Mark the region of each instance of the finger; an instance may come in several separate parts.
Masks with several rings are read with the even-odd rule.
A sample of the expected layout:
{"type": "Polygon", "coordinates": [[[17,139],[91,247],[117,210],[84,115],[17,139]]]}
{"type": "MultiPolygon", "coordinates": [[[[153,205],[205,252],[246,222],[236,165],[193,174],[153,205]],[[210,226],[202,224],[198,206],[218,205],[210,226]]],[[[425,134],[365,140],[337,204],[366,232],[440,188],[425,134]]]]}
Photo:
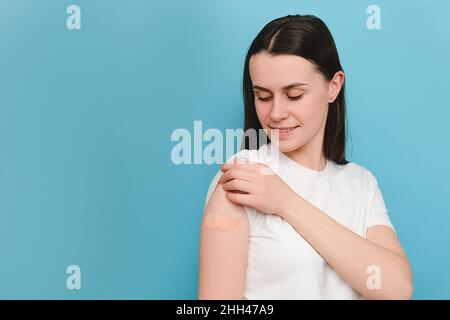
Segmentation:
{"type": "Polygon", "coordinates": [[[253,183],[243,180],[237,179],[233,179],[229,181],[223,184],[222,183],[222,188],[226,191],[239,191],[243,192],[250,193],[254,192],[254,187],[253,183]]]}
{"type": "Polygon", "coordinates": [[[222,175],[222,176],[219,181],[219,183],[224,183],[232,179],[239,179],[249,181],[253,181],[253,177],[251,173],[247,170],[244,170],[240,168],[233,168],[228,170],[222,175]]]}
{"type": "Polygon", "coordinates": [[[234,167],[243,169],[248,170],[255,171],[259,169],[261,165],[260,163],[225,163],[221,166],[221,170],[224,171],[226,171],[234,167]]]}
{"type": "Polygon", "coordinates": [[[275,173],[268,165],[260,163],[244,164],[240,163],[236,164],[234,164],[227,163],[222,165],[221,170],[222,171],[226,172],[232,169],[233,168],[237,168],[241,169],[258,173],[260,175],[274,175],[275,173]]]}
{"type": "Polygon", "coordinates": [[[255,164],[258,162],[251,162],[247,159],[245,158],[239,159],[235,158],[230,160],[229,160],[225,162],[222,166],[226,164],[227,165],[247,164],[255,164]]]}
{"type": "Polygon", "coordinates": [[[253,200],[253,195],[249,194],[234,193],[230,192],[225,192],[227,198],[234,203],[242,205],[251,206],[252,206],[253,200]]]}

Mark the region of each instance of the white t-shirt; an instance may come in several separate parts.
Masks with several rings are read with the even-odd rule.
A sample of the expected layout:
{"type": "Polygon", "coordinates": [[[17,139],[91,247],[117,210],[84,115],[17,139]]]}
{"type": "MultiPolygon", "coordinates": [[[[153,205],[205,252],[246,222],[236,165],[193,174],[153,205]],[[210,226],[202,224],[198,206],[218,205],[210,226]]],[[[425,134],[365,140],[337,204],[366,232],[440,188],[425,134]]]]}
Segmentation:
{"type": "MultiPolygon", "coordinates": [[[[365,299],[361,295],[345,282],[293,227],[278,215],[264,213],[244,205],[249,221],[250,230],[247,273],[244,299],[365,299]]],[[[251,160],[266,164],[299,195],[346,227],[365,238],[367,228],[374,225],[386,225],[395,230],[390,221],[386,207],[375,177],[370,171],[361,166],[351,162],[345,165],[340,165],[329,159],[324,170],[318,171],[307,168],[294,161],[269,143],[260,147],[259,150],[242,150],[230,157],[227,162],[234,158],[251,160]]],[[[206,199],[205,208],[222,174],[220,169],[211,182],[206,199]]]]}

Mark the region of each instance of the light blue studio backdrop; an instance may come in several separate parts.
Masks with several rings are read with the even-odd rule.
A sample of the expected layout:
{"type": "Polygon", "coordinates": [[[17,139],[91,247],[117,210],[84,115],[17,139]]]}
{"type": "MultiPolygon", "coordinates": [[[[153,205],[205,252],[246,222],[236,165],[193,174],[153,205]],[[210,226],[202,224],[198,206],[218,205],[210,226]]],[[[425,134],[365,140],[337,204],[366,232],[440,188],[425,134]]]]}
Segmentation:
{"type": "Polygon", "coordinates": [[[199,229],[207,188],[220,164],[175,165],[171,158],[172,148],[178,143],[171,141],[171,133],[178,128],[186,128],[193,134],[194,120],[201,120],[204,128],[241,128],[243,124],[241,78],[246,50],[259,30],[272,19],[289,14],[316,14],[326,22],[334,35],[347,78],[349,133],[348,158],[374,172],[379,182],[392,220],[412,263],[415,289],[414,298],[450,298],[450,188],[448,127],[450,72],[450,1],[276,1],[184,0],[136,1],[76,0],[70,1],[0,0],[0,298],[115,299],[197,299],[199,229]],[[81,9],[81,29],[68,30],[66,9],[73,3],[81,9]],[[81,268],[81,289],[68,289],[66,268],[75,264],[81,268]],[[369,30],[367,8],[373,3],[381,9],[381,29],[369,30]]]}

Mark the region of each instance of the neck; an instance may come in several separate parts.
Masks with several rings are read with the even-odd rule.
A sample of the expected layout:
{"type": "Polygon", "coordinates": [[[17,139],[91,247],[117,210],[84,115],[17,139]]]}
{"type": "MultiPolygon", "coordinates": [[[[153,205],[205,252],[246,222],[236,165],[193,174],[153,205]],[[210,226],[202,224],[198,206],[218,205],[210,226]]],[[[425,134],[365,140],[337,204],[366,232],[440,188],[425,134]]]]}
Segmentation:
{"type": "Polygon", "coordinates": [[[323,133],[324,127],[311,140],[302,146],[292,151],[284,153],[293,160],[302,165],[312,170],[321,171],[325,168],[326,164],[326,158],[323,153],[323,133]]]}
{"type": "Polygon", "coordinates": [[[325,168],[326,164],[326,160],[325,156],[321,153],[314,153],[306,152],[305,147],[307,146],[303,146],[299,148],[290,152],[284,153],[293,160],[303,166],[316,171],[321,171],[325,168]]]}

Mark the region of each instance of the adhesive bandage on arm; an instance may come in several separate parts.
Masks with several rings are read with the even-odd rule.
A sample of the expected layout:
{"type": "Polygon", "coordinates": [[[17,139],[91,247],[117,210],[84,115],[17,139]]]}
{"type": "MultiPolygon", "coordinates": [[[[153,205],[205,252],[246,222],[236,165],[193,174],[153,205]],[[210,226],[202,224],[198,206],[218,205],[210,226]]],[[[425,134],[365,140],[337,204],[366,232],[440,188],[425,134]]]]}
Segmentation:
{"type": "Polygon", "coordinates": [[[233,217],[217,214],[206,214],[204,218],[204,226],[205,228],[218,230],[226,232],[238,233],[241,229],[241,223],[239,219],[233,217]]]}

